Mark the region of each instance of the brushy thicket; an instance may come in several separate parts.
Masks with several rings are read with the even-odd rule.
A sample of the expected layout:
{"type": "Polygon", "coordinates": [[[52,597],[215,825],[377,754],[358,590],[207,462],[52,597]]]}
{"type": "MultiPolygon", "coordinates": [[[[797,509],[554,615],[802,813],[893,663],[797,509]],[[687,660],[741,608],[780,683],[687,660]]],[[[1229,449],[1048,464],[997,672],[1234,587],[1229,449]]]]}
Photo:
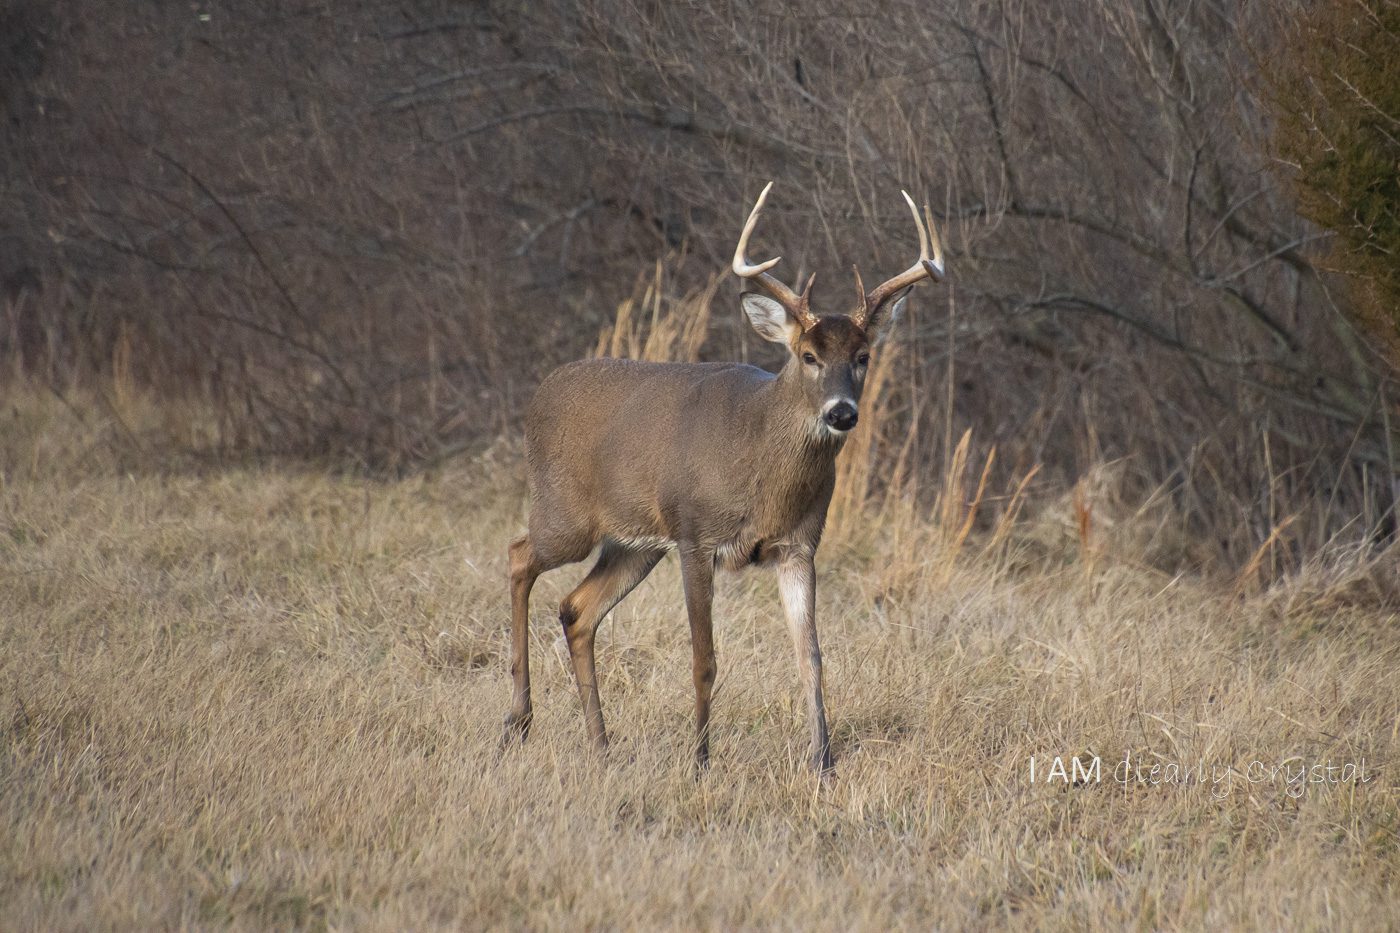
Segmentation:
{"type": "Polygon", "coordinates": [[[1391,364],[1400,366],[1400,3],[1390,0],[1329,0],[1313,5],[1286,33],[1286,52],[1270,70],[1272,102],[1280,113],[1275,139],[1283,157],[1297,169],[1294,176],[1303,215],[1338,234],[1328,257],[1338,270],[1355,278],[1351,307],[1368,331],[1387,348],[1391,364]]]}
{"type": "Polygon", "coordinates": [[[920,290],[894,344],[881,421],[860,442],[870,462],[900,469],[875,487],[928,496],[969,430],[968,462],[993,462],[986,489],[1007,497],[1035,470],[1027,496],[1049,502],[1089,478],[1112,475],[1122,501],[1158,503],[1186,547],[1159,555],[1163,566],[1248,565],[1266,549],[1269,566],[1295,567],[1326,544],[1390,532],[1399,416],[1383,358],[1353,325],[1312,258],[1320,233],[1299,215],[1292,187],[1276,173],[1250,54],[1298,10],[1286,0],[1168,6],[1155,1],[1051,6],[1003,0],[834,0],[801,10],[741,3],[479,2],[176,5],[5,0],[0,65],[7,144],[0,152],[0,353],[21,380],[146,388],[212,406],[218,422],[189,441],[222,451],[326,456],[375,468],[411,467],[515,429],[519,408],[545,370],[594,349],[622,305],[644,331],[673,311],[708,315],[708,331],[690,330],[699,356],[775,361],[741,322],[727,260],[750,200],[769,178],[778,182],[755,250],[786,257],[779,271],[791,279],[818,269],[818,308],[846,310],[853,261],[870,281],[907,266],[915,245],[899,189],[930,199],[950,249],[950,286],[920,290]]]}

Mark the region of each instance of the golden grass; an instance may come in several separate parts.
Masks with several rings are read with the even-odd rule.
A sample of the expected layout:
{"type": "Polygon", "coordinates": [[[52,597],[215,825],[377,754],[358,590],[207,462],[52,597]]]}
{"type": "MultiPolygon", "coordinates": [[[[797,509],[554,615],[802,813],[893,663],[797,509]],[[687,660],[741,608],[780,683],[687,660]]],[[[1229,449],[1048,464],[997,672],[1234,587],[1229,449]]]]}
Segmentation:
{"type": "Polygon", "coordinates": [[[535,731],[526,747],[499,756],[495,743],[508,700],[505,549],[526,507],[516,452],[507,444],[437,473],[388,484],[289,467],[144,468],[124,438],[154,416],[129,399],[120,434],[96,407],[13,393],[0,418],[0,911],[5,929],[638,927],[929,928],[1386,928],[1400,923],[1400,829],[1395,772],[1400,686],[1394,561],[1339,556],[1302,577],[1249,594],[1135,568],[1127,555],[1096,551],[1091,577],[1073,557],[1057,571],[997,557],[910,507],[827,542],[820,556],[819,612],[838,779],[824,789],[803,770],[803,713],[773,580],[759,571],[721,579],[716,616],[721,668],[710,774],[692,778],[689,651],[674,560],[668,560],[603,626],[598,664],[614,747],[602,761],[588,751],[574,691],[558,648],[554,608],[583,567],[543,577],[534,600],[535,731]],[[1119,785],[1108,772],[1126,753],[1147,764],[1200,762],[1237,771],[1216,784],[1119,785]],[[1370,781],[1303,787],[1249,779],[1249,762],[1362,762],[1370,781]],[[1104,781],[1083,786],[1028,782],[1029,759],[1101,755],[1104,781]]]}

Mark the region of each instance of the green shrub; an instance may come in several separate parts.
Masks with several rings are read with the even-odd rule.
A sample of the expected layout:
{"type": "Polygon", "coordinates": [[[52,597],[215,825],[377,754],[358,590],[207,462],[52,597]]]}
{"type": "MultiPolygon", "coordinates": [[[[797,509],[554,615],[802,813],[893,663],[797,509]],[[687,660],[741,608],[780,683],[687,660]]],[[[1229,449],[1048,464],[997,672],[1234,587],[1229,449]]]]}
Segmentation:
{"type": "Polygon", "coordinates": [[[1350,306],[1362,327],[1383,345],[1390,364],[1400,368],[1400,3],[1395,0],[1323,0],[1307,8],[1288,31],[1285,47],[1268,67],[1277,123],[1274,136],[1279,156],[1294,168],[1301,213],[1335,234],[1326,262],[1331,269],[1347,276],[1352,284],[1350,306]]]}

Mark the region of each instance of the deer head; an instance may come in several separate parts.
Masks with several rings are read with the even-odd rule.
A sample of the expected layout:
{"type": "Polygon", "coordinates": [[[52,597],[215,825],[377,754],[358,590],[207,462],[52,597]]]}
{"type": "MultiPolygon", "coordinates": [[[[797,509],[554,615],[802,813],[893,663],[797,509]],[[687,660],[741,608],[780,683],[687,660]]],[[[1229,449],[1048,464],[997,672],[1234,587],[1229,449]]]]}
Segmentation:
{"type": "Polygon", "coordinates": [[[745,293],[741,302],[754,329],[767,340],[788,348],[791,357],[782,375],[801,387],[801,392],[823,430],[839,436],[851,430],[857,422],[859,402],[869,364],[871,347],[883,337],[900,315],[911,287],[924,279],[944,280],[944,266],[941,245],[927,204],[922,219],[907,191],[902,193],[912,213],[920,241],[920,257],[912,266],[866,293],[858,269],[854,269],[859,303],[850,314],[819,316],[812,311],[810,301],[815,275],[809,277],[800,295],[768,271],[781,261],[780,256],[752,265],[746,258],[747,245],[772,185],[771,181],[759,196],[743,228],[731,265],[735,274],[762,287],[769,294],[745,293]]]}

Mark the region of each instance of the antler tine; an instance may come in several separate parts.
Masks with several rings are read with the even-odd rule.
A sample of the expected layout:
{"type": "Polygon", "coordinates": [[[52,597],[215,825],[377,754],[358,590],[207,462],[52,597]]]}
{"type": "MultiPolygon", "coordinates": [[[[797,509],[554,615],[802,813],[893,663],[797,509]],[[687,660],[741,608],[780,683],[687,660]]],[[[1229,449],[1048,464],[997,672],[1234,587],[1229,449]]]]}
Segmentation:
{"type": "Polygon", "coordinates": [[[750,264],[746,257],[748,241],[774,182],[770,181],[761,193],[748,217],[737,245],[732,263],[733,272],[740,277],[752,280],[761,286],[793,314],[804,329],[809,329],[817,323],[816,317],[811,313],[808,302],[812,283],[810,278],[803,293],[799,295],[768,271],[780,262],[781,256],[756,264],[750,264]]]}
{"type": "Polygon", "coordinates": [[[928,205],[924,204],[924,217],[921,218],[916,204],[906,191],[901,192],[909,207],[919,235],[920,247],[920,258],[908,269],[878,286],[870,292],[862,295],[861,306],[854,317],[863,327],[893,295],[927,278],[942,282],[944,278],[944,263],[941,243],[928,205]]]}
{"type": "Polygon", "coordinates": [[[907,191],[901,189],[901,193],[909,208],[919,234],[921,260],[929,256],[929,239],[927,230],[924,223],[921,219],[915,203],[907,191]]]}
{"type": "Polygon", "coordinates": [[[776,257],[760,264],[750,265],[746,258],[746,251],[749,238],[754,229],[767,197],[773,185],[771,180],[758,197],[747,219],[736,248],[731,267],[737,276],[748,278],[753,277],[774,267],[781,261],[781,257],[776,257]]]}
{"type": "Polygon", "coordinates": [[[921,256],[921,261],[928,269],[932,280],[939,283],[945,279],[945,267],[941,241],[931,215],[929,205],[925,202],[924,209],[924,214],[933,255],[931,259],[924,260],[921,256]]]}

